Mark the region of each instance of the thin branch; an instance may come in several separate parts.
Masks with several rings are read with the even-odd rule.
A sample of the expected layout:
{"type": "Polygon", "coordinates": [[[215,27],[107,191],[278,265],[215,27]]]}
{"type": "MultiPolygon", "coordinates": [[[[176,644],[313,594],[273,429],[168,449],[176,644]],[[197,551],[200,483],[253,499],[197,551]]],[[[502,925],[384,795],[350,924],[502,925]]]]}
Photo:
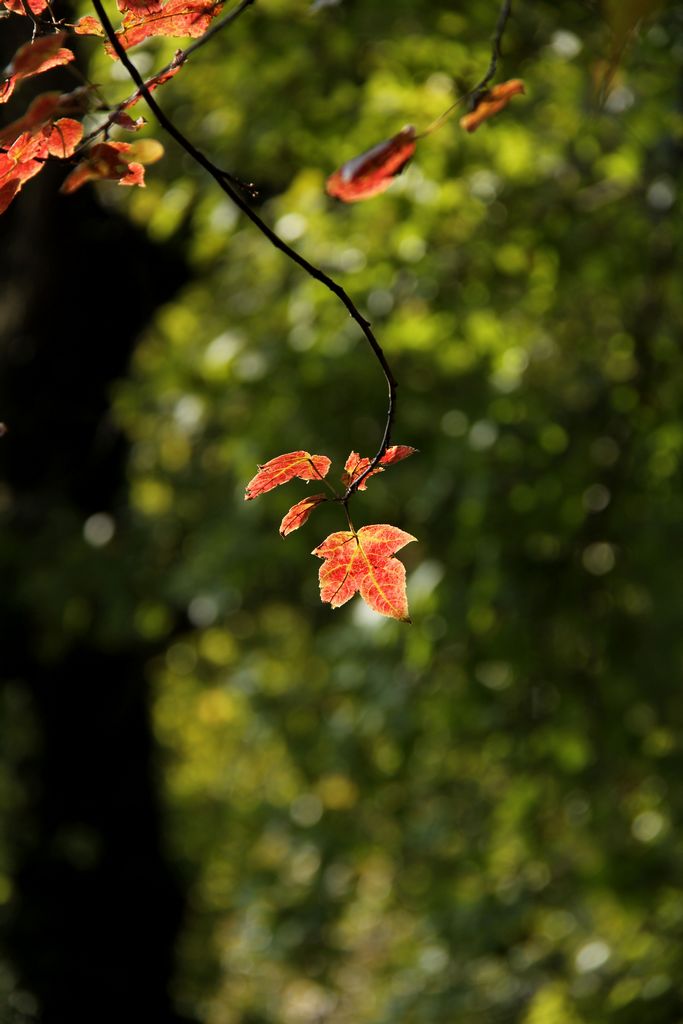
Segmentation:
{"type": "MultiPolygon", "coordinates": [[[[188,58],[226,27],[236,20],[256,0],[241,0],[241,2],[222,19],[218,21],[193,43],[183,50],[177,50],[173,59],[146,81],[148,86],[161,76],[186,62],[188,58]]],[[[102,124],[83,138],[78,148],[78,152],[100,134],[105,133],[114,125],[119,114],[134,104],[143,94],[139,87],[132,94],[117,105],[102,124]]],[[[236,183],[240,184],[235,178],[236,183]]]]}
{"type": "Polygon", "coordinates": [[[229,182],[225,173],[219,168],[182,133],[159,106],[118,38],[101,0],[91,0],[111,45],[161,126],[216,182],[222,190],[267,239],[276,248],[337,297],[360,328],[380,365],[388,387],[388,407],[384,431],[380,447],[364,474],[348,486],[345,496],[347,500],[367,474],[376,467],[389,445],[395,414],[397,384],[383,351],[372,330],[370,322],[362,315],[344,288],[317,266],[311,263],[290,246],[268,225],[255,212],[229,182]]]}
{"type": "Polygon", "coordinates": [[[492,51],[490,63],[484,76],[478,84],[460,96],[421,133],[416,138],[423,138],[431,134],[438,129],[463,102],[468,101],[474,106],[496,74],[498,62],[501,56],[501,43],[507,23],[511,13],[512,0],[503,0],[499,15],[492,39],[492,51]]]}
{"type": "Polygon", "coordinates": [[[490,63],[485,75],[479,83],[470,91],[469,95],[475,97],[488,86],[496,73],[498,61],[501,56],[501,44],[506,25],[511,13],[511,4],[512,0],[503,0],[503,2],[492,40],[492,54],[490,63]]]}

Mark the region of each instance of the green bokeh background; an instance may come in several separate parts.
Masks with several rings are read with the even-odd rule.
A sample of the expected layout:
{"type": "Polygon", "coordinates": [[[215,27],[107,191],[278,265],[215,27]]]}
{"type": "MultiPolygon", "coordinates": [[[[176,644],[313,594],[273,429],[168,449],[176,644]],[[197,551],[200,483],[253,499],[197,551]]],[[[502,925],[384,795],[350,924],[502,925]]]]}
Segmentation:
{"type": "MultiPolygon", "coordinates": [[[[312,9],[301,0],[262,0],[204,49],[157,95],[165,109],[212,160],[260,187],[259,212],[287,241],[343,284],[370,319],[400,384],[394,440],[421,453],[382,475],[352,502],[354,523],[393,522],[419,539],[403,551],[413,626],[381,619],[356,600],[335,613],[320,604],[312,547],[344,524],[340,509],[326,505],[285,542],[277,534],[281,516],[307,489],[299,482],[245,505],[243,489],[258,463],[298,447],[330,455],[337,476],[350,449],[371,455],[382,436],[387,388],[365,340],[337,301],[267,243],[171,142],[163,162],[148,169],[146,190],[101,189],[100,202],[123,211],[156,242],[181,244],[192,267],[192,281],[153,317],[111,399],[130,443],[127,493],[101,518],[62,557],[61,574],[25,580],[51,658],[86,634],[114,647],[137,637],[157,646],[149,665],[167,856],[189,892],[171,991],[178,1009],[208,1024],[679,1024],[683,1019],[683,646],[681,585],[683,404],[681,218],[683,7],[665,4],[628,43],[603,109],[595,98],[613,44],[605,8],[590,2],[516,4],[504,39],[500,78],[524,77],[528,94],[470,137],[453,120],[419,144],[415,159],[384,197],[346,207],[325,197],[324,178],[342,162],[410,123],[424,129],[488,64],[497,4],[344,2],[312,9]]],[[[93,77],[123,95],[129,87],[104,56],[94,59],[93,77]]],[[[137,62],[151,73],[176,45],[154,42],[137,62]]],[[[145,282],[123,280],[120,298],[145,282]]],[[[20,789],[9,800],[20,817],[20,789]]]]}

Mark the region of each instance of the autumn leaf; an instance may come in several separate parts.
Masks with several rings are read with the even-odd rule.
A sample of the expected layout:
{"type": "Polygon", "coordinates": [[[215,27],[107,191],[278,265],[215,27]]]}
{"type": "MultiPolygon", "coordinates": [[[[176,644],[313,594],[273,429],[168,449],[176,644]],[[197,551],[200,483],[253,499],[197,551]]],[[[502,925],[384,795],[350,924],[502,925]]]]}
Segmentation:
{"type": "Polygon", "coordinates": [[[396,135],[347,162],[326,180],[326,193],[347,202],[353,202],[369,198],[386,190],[392,182],[394,177],[401,172],[414,154],[416,146],[416,136],[414,126],[408,125],[396,135]]]}
{"type": "Polygon", "coordinates": [[[361,527],[357,532],[343,531],[331,534],[311,553],[324,560],[319,572],[321,600],[335,608],[340,607],[358,592],[371,609],[383,615],[409,622],[408,608],[405,581],[405,565],[393,557],[396,552],[417,538],[393,526],[382,524],[361,527]]]}
{"type": "Polygon", "coordinates": [[[486,120],[497,114],[507,106],[514,95],[525,93],[524,82],[520,79],[513,79],[494,86],[490,89],[474,97],[474,107],[470,112],[460,119],[460,126],[470,133],[474,131],[486,120]]]}
{"type": "Polygon", "coordinates": [[[74,25],[74,33],[80,35],[89,35],[104,36],[104,30],[98,19],[89,15],[87,15],[80,18],[74,25]]]}
{"type": "Polygon", "coordinates": [[[68,35],[64,31],[47,36],[40,36],[20,47],[3,73],[4,81],[0,82],[0,103],[5,103],[13,93],[18,83],[23,80],[74,60],[74,53],[61,45],[68,35]]]}
{"type": "Polygon", "coordinates": [[[26,114],[7,125],[0,132],[0,145],[5,145],[26,132],[36,135],[41,130],[46,139],[50,138],[55,125],[59,124],[62,140],[61,153],[57,154],[48,146],[49,156],[71,157],[83,134],[83,128],[80,122],[67,118],[61,118],[58,122],[56,116],[66,110],[70,110],[70,93],[44,92],[35,98],[26,114]]]}
{"type": "MultiPolygon", "coordinates": [[[[366,490],[368,480],[373,476],[383,471],[384,467],[402,460],[415,453],[417,449],[404,445],[396,445],[388,448],[377,465],[361,482],[358,486],[358,490],[366,490]]],[[[361,458],[357,452],[351,452],[345,463],[342,483],[347,487],[355,480],[359,478],[371,464],[372,460],[368,458],[361,458]]]]}
{"type": "MultiPolygon", "coordinates": [[[[220,12],[223,5],[212,0],[169,0],[164,6],[147,15],[141,8],[133,9],[129,7],[123,17],[121,30],[117,34],[117,38],[126,50],[152,37],[158,36],[198,38],[204,34],[211,22],[220,12]]],[[[117,54],[108,42],[104,47],[113,59],[118,59],[117,54]]]]}
{"type": "Polygon", "coordinates": [[[100,179],[117,180],[119,185],[130,186],[136,185],[144,187],[144,164],[155,162],[163,155],[163,147],[155,140],[144,140],[138,143],[111,142],[96,144],[89,149],[84,160],[79,163],[67,177],[61,187],[60,192],[67,194],[73,193],[88,181],[100,179]]]}
{"type": "MultiPolygon", "coordinates": [[[[0,6],[4,6],[8,10],[14,13],[22,15],[26,15],[26,11],[23,3],[19,0],[0,0],[0,6]]],[[[45,11],[48,5],[47,0],[28,0],[27,6],[33,15],[38,15],[45,11]]]]}
{"type": "Polygon", "coordinates": [[[296,478],[302,479],[307,481],[324,478],[329,470],[331,463],[329,458],[319,455],[312,455],[305,451],[296,451],[278,456],[262,466],[259,466],[259,471],[247,485],[245,493],[245,500],[250,500],[273,489],[278,486],[296,478]]]}
{"type": "MultiPolygon", "coordinates": [[[[173,62],[163,71],[152,77],[145,82],[146,88],[148,92],[152,92],[164,83],[176,75],[183,65],[185,56],[182,50],[177,50],[173,62]]],[[[125,104],[125,109],[131,109],[142,97],[142,93],[138,90],[125,104]]]]}
{"type": "Polygon", "coordinates": [[[36,175],[44,168],[47,154],[47,141],[42,134],[36,135],[30,132],[25,132],[4,152],[0,152],[0,213],[4,212],[23,186],[25,182],[36,175]]]}
{"type": "Polygon", "coordinates": [[[328,500],[326,494],[317,494],[315,495],[307,496],[292,507],[283,518],[279,530],[280,534],[283,538],[296,530],[306,522],[314,508],[320,504],[328,500]]]}

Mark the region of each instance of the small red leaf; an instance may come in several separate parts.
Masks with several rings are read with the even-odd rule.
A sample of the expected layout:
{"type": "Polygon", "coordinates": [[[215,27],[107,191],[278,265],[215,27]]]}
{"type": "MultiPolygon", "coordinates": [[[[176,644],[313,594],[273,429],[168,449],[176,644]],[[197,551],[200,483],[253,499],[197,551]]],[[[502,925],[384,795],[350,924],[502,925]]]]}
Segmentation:
{"type": "Polygon", "coordinates": [[[74,152],[83,135],[83,128],[81,123],[71,118],[60,118],[50,128],[43,130],[47,140],[49,154],[62,159],[70,157],[74,152]]]}
{"type": "Polygon", "coordinates": [[[514,95],[525,93],[524,82],[520,79],[514,79],[494,86],[474,99],[475,105],[472,111],[460,119],[460,126],[470,133],[476,130],[484,121],[497,114],[507,106],[514,95]]]}
{"type": "Polygon", "coordinates": [[[325,560],[319,571],[321,600],[336,608],[344,604],[358,591],[370,608],[386,616],[409,622],[404,565],[392,555],[417,538],[391,525],[381,524],[363,527],[357,532],[343,531],[332,534],[311,553],[325,560]]]}
{"type": "Polygon", "coordinates": [[[105,36],[104,30],[98,19],[90,15],[86,15],[81,18],[75,23],[74,28],[75,33],[81,35],[88,35],[105,36]]]}
{"type": "Polygon", "coordinates": [[[276,457],[264,465],[259,467],[259,471],[247,485],[245,493],[245,500],[250,500],[273,489],[277,486],[295,478],[306,480],[321,479],[328,473],[331,462],[329,458],[319,455],[312,455],[305,451],[297,451],[276,457]]]}
{"type": "MultiPolygon", "coordinates": [[[[358,490],[366,490],[368,480],[373,476],[383,471],[384,467],[405,459],[417,451],[417,449],[404,445],[390,446],[380,460],[378,465],[366,476],[358,486],[358,490]]],[[[342,483],[347,487],[355,480],[359,478],[371,464],[372,460],[368,458],[362,458],[355,452],[351,452],[346,461],[342,478],[342,483]]]]}
{"type": "MultiPolygon", "coordinates": [[[[21,15],[25,15],[26,11],[21,0],[0,0],[0,5],[4,5],[8,10],[21,15]]],[[[48,7],[47,0],[28,0],[27,6],[34,15],[39,15],[48,7]]]]}
{"type": "Polygon", "coordinates": [[[314,508],[318,505],[328,500],[326,494],[317,494],[303,499],[293,506],[282,519],[279,532],[283,538],[296,530],[306,522],[314,508]]]}
{"type": "Polygon", "coordinates": [[[23,186],[24,182],[38,174],[44,168],[48,149],[47,139],[42,132],[37,133],[25,132],[16,139],[6,152],[0,152],[0,213],[4,212],[23,186]]]}
{"type": "Polygon", "coordinates": [[[34,99],[23,116],[10,123],[0,130],[0,145],[4,145],[8,142],[16,140],[23,132],[34,132],[48,123],[53,119],[60,106],[60,92],[49,92],[40,95],[34,99]]]}
{"type": "Polygon", "coordinates": [[[112,122],[129,131],[138,131],[147,123],[142,116],[135,120],[128,114],[124,111],[119,111],[111,116],[112,122]]]}
{"type": "Polygon", "coordinates": [[[144,187],[144,169],[141,163],[135,161],[136,153],[132,144],[121,142],[98,143],[88,150],[86,158],[77,165],[64,181],[60,189],[62,193],[69,194],[75,191],[88,181],[100,179],[117,180],[120,185],[138,185],[144,187]]]}
{"type": "Polygon", "coordinates": [[[416,138],[414,126],[408,125],[390,139],[382,142],[349,161],[327,179],[326,186],[327,193],[346,202],[353,202],[369,198],[386,190],[392,182],[393,178],[401,172],[414,154],[416,147],[416,138]]]}
{"type": "Polygon", "coordinates": [[[65,48],[61,45],[68,35],[64,32],[58,32],[53,35],[41,36],[19,47],[11,61],[4,71],[5,79],[0,85],[0,103],[5,103],[12,94],[18,82],[58,66],[64,65],[74,60],[74,55],[71,50],[65,48]]]}

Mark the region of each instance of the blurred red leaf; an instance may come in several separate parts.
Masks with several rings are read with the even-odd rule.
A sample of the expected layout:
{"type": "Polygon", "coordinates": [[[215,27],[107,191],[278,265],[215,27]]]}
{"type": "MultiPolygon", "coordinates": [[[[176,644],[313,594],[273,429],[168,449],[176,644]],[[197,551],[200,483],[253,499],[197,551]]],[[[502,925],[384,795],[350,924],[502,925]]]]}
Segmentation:
{"type": "Polygon", "coordinates": [[[371,609],[383,615],[409,622],[404,565],[392,556],[400,549],[417,538],[391,525],[382,524],[361,527],[357,532],[343,531],[331,534],[311,553],[325,560],[319,571],[321,600],[336,608],[344,604],[358,591],[371,609]]]}
{"type": "Polygon", "coordinates": [[[328,500],[326,494],[317,494],[306,497],[293,506],[282,519],[279,532],[283,538],[296,530],[306,522],[314,508],[318,505],[328,500]]]}
{"type": "Polygon", "coordinates": [[[104,36],[104,30],[98,19],[90,15],[86,15],[81,18],[75,23],[74,28],[75,33],[79,35],[91,35],[104,36]]]}
{"type": "Polygon", "coordinates": [[[0,103],[5,103],[11,96],[18,82],[74,60],[74,55],[71,50],[61,45],[68,35],[64,32],[59,32],[49,36],[40,36],[22,45],[16,52],[10,63],[4,70],[5,81],[0,82],[0,103]]]}
{"type": "MultiPolygon", "coordinates": [[[[388,448],[380,460],[378,466],[371,471],[358,486],[358,490],[365,490],[369,479],[378,473],[383,472],[384,467],[405,459],[417,451],[417,449],[403,445],[396,445],[388,448]]],[[[362,475],[372,462],[369,458],[361,458],[357,452],[351,452],[345,463],[342,483],[347,487],[356,479],[362,475]]]]}
{"type": "Polygon", "coordinates": [[[396,135],[347,162],[326,180],[326,193],[347,202],[353,202],[369,198],[386,190],[392,182],[393,178],[401,172],[414,154],[416,146],[415,128],[409,125],[405,127],[396,135]]]}
{"type": "MultiPolygon", "coordinates": [[[[11,12],[22,15],[27,14],[21,0],[0,0],[0,6],[3,5],[11,12]]],[[[35,15],[41,14],[48,7],[47,0],[28,0],[27,5],[31,12],[35,15]]]]}
{"type": "Polygon", "coordinates": [[[247,485],[245,493],[245,500],[250,500],[273,489],[295,478],[306,480],[321,479],[328,473],[331,462],[329,458],[319,455],[312,455],[305,451],[296,451],[276,457],[260,467],[258,472],[247,485]]]}
{"type": "Polygon", "coordinates": [[[86,158],[75,167],[62,184],[60,191],[66,194],[74,192],[87,182],[100,179],[117,180],[120,185],[131,186],[135,185],[144,186],[144,169],[141,163],[135,161],[135,151],[132,144],[121,142],[108,142],[94,145],[88,150],[86,158]]]}
{"type": "Polygon", "coordinates": [[[513,79],[495,86],[476,97],[474,109],[460,119],[460,126],[470,133],[476,130],[484,121],[497,114],[507,106],[513,96],[525,92],[523,80],[519,79],[513,79]]]}

